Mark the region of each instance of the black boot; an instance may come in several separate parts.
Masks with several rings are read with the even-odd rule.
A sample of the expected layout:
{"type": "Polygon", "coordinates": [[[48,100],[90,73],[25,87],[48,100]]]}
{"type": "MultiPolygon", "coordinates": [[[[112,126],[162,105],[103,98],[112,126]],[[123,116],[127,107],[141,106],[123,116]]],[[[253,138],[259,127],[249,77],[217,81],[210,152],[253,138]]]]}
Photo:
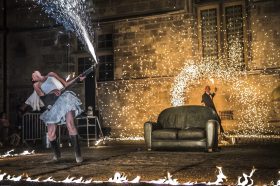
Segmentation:
{"type": "Polygon", "coordinates": [[[50,141],[51,147],[54,153],[54,155],[53,160],[56,161],[61,157],[60,149],[59,148],[58,144],[56,140],[52,141],[50,141]]]}
{"type": "Polygon", "coordinates": [[[71,142],[74,147],[76,160],[77,163],[81,163],[83,160],[82,156],[81,155],[80,145],[79,142],[78,135],[70,135],[71,142]]]}

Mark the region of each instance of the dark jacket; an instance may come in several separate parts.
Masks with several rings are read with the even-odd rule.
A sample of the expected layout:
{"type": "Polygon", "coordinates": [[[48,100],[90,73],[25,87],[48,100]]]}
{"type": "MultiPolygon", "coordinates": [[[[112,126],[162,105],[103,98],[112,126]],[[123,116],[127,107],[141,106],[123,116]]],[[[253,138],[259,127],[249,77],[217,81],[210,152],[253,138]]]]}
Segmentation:
{"type": "Polygon", "coordinates": [[[210,92],[210,95],[205,92],[202,96],[202,100],[201,102],[205,104],[205,106],[212,108],[217,114],[219,125],[220,123],[220,130],[223,134],[224,130],[221,124],[221,120],[218,114],[213,101],[213,97],[215,96],[215,93],[213,93],[211,94],[210,92]]]}
{"type": "Polygon", "coordinates": [[[205,92],[202,96],[202,101],[200,101],[206,105],[204,106],[207,106],[211,108],[216,112],[217,112],[213,101],[213,97],[215,96],[215,93],[213,93],[209,95],[205,92]]]}

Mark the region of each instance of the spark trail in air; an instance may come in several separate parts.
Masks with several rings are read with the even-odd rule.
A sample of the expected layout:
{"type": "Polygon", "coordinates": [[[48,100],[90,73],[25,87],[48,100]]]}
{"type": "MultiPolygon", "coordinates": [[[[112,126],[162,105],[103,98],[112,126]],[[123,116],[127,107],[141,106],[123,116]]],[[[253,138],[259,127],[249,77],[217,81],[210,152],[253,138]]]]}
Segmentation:
{"type": "Polygon", "coordinates": [[[93,37],[93,33],[91,17],[90,17],[87,5],[85,0],[34,0],[35,3],[42,6],[43,10],[50,16],[55,19],[58,24],[62,24],[66,30],[75,33],[78,38],[87,48],[94,59],[96,64],[98,64],[97,59],[93,45],[91,41],[93,37]]]}

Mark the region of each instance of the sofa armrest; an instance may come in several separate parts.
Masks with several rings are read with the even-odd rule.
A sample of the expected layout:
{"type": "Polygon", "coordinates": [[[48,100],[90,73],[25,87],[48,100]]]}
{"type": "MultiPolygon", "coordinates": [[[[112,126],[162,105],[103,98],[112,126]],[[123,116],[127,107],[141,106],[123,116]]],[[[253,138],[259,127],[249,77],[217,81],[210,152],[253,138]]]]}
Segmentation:
{"type": "Polygon", "coordinates": [[[207,147],[208,151],[209,149],[214,150],[218,148],[218,128],[219,124],[218,121],[214,120],[208,120],[206,124],[206,131],[207,143],[207,147]]]}
{"type": "Polygon", "coordinates": [[[151,134],[152,136],[152,131],[158,129],[156,128],[161,128],[158,123],[154,122],[146,122],[144,125],[144,136],[146,145],[148,150],[151,150],[151,145],[152,139],[150,138],[152,138],[151,134]]]}

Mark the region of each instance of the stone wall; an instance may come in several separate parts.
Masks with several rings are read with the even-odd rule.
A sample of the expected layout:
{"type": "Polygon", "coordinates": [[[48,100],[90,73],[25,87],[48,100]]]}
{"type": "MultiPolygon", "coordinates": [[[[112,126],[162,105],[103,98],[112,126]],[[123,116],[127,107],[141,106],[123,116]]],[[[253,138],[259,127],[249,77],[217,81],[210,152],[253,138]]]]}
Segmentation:
{"type": "Polygon", "coordinates": [[[280,28],[278,25],[280,24],[279,13],[280,5],[280,1],[270,0],[272,1],[264,1],[256,2],[252,4],[250,20],[252,32],[252,63],[248,65],[252,69],[275,68],[279,68],[280,64],[280,28]]]}
{"type": "MultiPolygon", "coordinates": [[[[270,69],[274,69],[274,72],[271,73],[269,81],[263,82],[262,88],[269,92],[270,97],[273,90],[280,86],[280,28],[278,25],[280,24],[279,14],[280,2],[275,0],[271,0],[269,1],[256,1],[252,2],[250,12],[250,27],[252,31],[252,60],[249,64],[249,68],[254,69],[260,69],[266,71],[270,69]],[[268,82],[272,83],[273,81],[273,86],[267,86],[268,82]]],[[[269,122],[271,126],[276,126],[279,130],[280,122],[280,102],[276,100],[271,100],[270,105],[269,122]]],[[[256,76],[262,81],[268,77],[261,75],[256,76]]]]}
{"type": "Polygon", "coordinates": [[[185,60],[192,59],[196,56],[196,39],[194,25],[194,18],[180,13],[175,15],[166,15],[130,21],[119,22],[115,24],[114,42],[115,62],[116,63],[115,70],[115,79],[128,79],[135,78],[158,77],[167,77],[176,75],[178,71],[183,65],[185,60]]]}
{"type": "Polygon", "coordinates": [[[11,31],[16,30],[14,31],[23,30],[27,30],[31,29],[52,27],[56,25],[55,21],[47,16],[44,12],[41,7],[37,5],[31,0],[20,1],[16,0],[8,0],[7,3],[7,22],[8,26],[11,31]]]}
{"type": "Polygon", "coordinates": [[[184,9],[185,2],[181,0],[127,0],[120,0],[116,1],[106,0],[96,0],[98,1],[93,1],[93,7],[98,18],[102,19],[115,18],[115,17],[120,18],[124,18],[137,15],[148,14],[163,12],[172,11],[182,9],[184,9]]]}

